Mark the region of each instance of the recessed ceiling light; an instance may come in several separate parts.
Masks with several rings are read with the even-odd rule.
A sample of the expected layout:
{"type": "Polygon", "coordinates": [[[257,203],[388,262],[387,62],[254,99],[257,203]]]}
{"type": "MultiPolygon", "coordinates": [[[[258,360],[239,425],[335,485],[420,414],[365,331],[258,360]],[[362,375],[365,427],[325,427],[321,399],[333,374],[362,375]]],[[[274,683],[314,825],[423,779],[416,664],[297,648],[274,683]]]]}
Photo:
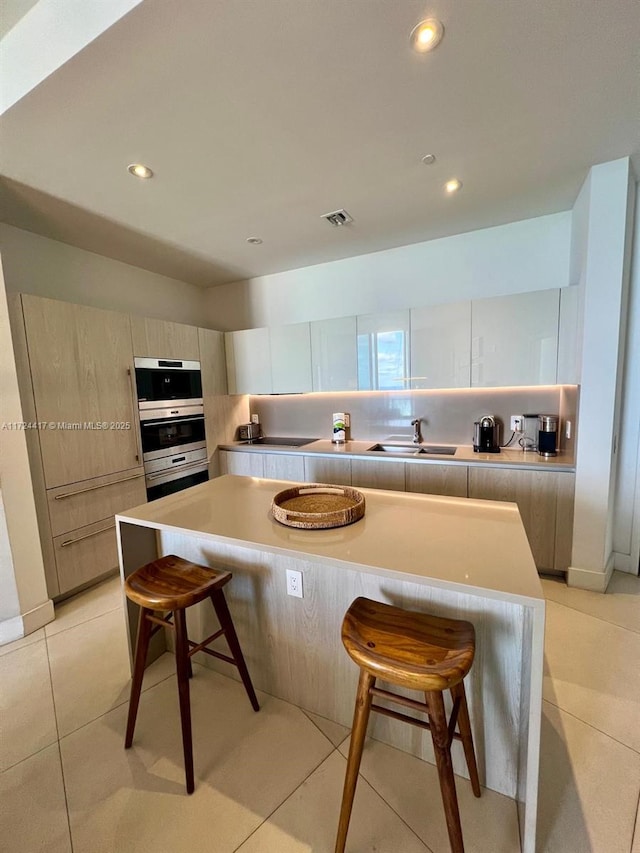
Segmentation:
{"type": "Polygon", "coordinates": [[[434,154],[425,154],[421,159],[422,163],[426,165],[432,165],[436,160],[436,158],[434,154]]]}
{"type": "Polygon", "coordinates": [[[461,189],[462,185],[461,181],[457,179],[452,179],[447,181],[445,185],[445,189],[447,193],[451,194],[456,192],[461,189]]]}
{"type": "Polygon", "coordinates": [[[253,245],[259,245],[263,243],[262,239],[258,237],[248,237],[250,238],[246,238],[246,242],[253,245]]]}
{"type": "Polygon", "coordinates": [[[143,179],[147,179],[152,177],[154,173],[149,167],[143,164],[137,163],[128,165],[128,169],[129,173],[136,177],[143,179]]]}
{"type": "Polygon", "coordinates": [[[410,37],[410,42],[414,50],[420,53],[425,53],[432,50],[439,44],[443,37],[444,33],[444,28],[441,22],[434,18],[430,18],[422,21],[415,26],[411,32],[410,37]]]}

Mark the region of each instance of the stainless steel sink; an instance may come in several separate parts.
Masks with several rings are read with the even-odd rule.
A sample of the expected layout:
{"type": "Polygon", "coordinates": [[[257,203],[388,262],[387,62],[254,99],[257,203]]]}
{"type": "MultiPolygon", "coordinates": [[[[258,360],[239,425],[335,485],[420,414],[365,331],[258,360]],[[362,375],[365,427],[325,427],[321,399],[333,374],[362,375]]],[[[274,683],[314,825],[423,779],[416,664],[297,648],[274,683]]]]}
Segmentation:
{"type": "Polygon", "coordinates": [[[457,448],[453,446],[417,445],[412,443],[408,444],[394,444],[378,443],[369,448],[367,452],[384,452],[390,454],[403,456],[432,455],[454,455],[457,448]]]}

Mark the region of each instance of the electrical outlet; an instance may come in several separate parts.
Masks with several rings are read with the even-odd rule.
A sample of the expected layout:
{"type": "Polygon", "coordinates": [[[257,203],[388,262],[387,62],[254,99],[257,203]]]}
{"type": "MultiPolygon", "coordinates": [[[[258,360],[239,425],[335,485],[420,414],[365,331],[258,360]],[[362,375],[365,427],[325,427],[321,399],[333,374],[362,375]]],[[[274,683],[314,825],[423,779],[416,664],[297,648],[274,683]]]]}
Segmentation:
{"type": "Polygon", "coordinates": [[[251,417],[251,423],[258,424],[259,422],[259,416],[256,414],[252,414],[251,417]]]}
{"type": "Polygon", "coordinates": [[[567,420],[566,422],[565,420],[565,438],[567,439],[571,439],[572,431],[572,424],[571,420],[567,420]]]}
{"type": "Polygon", "coordinates": [[[510,418],[510,427],[512,431],[521,432],[523,431],[524,423],[524,419],[522,415],[512,415],[510,418]]]}
{"type": "Polygon", "coordinates": [[[303,598],[303,585],[302,572],[288,569],[286,571],[286,584],[287,594],[290,596],[303,598]]]}

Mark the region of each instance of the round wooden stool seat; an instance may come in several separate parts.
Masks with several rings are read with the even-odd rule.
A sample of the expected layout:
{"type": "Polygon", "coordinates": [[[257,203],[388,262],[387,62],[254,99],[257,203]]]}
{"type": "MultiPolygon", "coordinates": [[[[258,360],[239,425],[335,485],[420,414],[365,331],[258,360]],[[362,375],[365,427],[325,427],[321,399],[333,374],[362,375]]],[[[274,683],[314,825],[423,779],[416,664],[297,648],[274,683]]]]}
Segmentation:
{"type": "Polygon", "coordinates": [[[461,681],[469,671],[473,662],[475,649],[475,627],[469,622],[438,617],[404,610],[398,607],[360,597],[353,602],[345,616],[342,628],[342,639],[348,654],[361,667],[366,669],[375,676],[402,686],[423,691],[440,691],[449,689],[461,681]]]}
{"type": "Polygon", "coordinates": [[[172,611],[186,608],[201,601],[210,596],[213,590],[221,588],[232,578],[231,573],[216,570],[190,562],[174,555],[170,555],[151,562],[134,571],[125,581],[125,592],[128,598],[140,606],[151,610],[172,611]]]}
{"type": "Polygon", "coordinates": [[[175,651],[187,793],[191,794],[195,790],[189,680],[194,675],[190,657],[198,653],[204,653],[236,666],[254,711],[259,711],[259,705],[226,601],[223,587],[233,578],[231,573],[196,564],[174,555],[168,555],[151,562],[134,571],[124,582],[125,593],[129,599],[140,607],[125,743],[126,750],[132,746],[143,679],[151,638],[158,630],[169,629],[175,634],[175,651]],[[200,642],[191,641],[187,634],[186,609],[206,599],[210,599],[220,628],[200,642]],[[230,654],[209,648],[210,644],[222,636],[226,640],[230,654]]]}
{"type": "Polygon", "coordinates": [[[344,852],[370,711],[429,730],[433,744],[450,844],[452,853],[464,853],[464,848],[451,753],[452,740],[459,740],[462,744],[474,795],[479,798],[481,790],[463,679],[472,667],[475,651],[475,630],[471,623],[407,610],[360,596],[351,604],[343,619],[342,640],[347,652],[360,670],[335,853],[344,852]],[[423,702],[378,686],[376,682],[378,678],[393,685],[420,691],[425,698],[423,702]],[[373,702],[374,698],[427,716],[427,720],[373,702]],[[451,711],[447,719],[443,691],[450,691],[452,702],[451,711]]]}

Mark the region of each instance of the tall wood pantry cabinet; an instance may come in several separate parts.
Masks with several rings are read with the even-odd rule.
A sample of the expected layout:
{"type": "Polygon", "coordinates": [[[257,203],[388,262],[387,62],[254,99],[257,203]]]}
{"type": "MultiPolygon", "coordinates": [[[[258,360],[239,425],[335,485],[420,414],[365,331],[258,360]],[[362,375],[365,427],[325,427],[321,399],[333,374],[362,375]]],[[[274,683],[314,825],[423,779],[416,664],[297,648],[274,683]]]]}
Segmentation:
{"type": "Polygon", "coordinates": [[[23,294],[21,298],[22,336],[17,322],[16,349],[25,420],[38,423],[38,428],[27,431],[35,497],[49,594],[56,598],[115,569],[118,564],[113,514],[146,501],[131,374],[133,358],[129,315],[23,294]]]}

